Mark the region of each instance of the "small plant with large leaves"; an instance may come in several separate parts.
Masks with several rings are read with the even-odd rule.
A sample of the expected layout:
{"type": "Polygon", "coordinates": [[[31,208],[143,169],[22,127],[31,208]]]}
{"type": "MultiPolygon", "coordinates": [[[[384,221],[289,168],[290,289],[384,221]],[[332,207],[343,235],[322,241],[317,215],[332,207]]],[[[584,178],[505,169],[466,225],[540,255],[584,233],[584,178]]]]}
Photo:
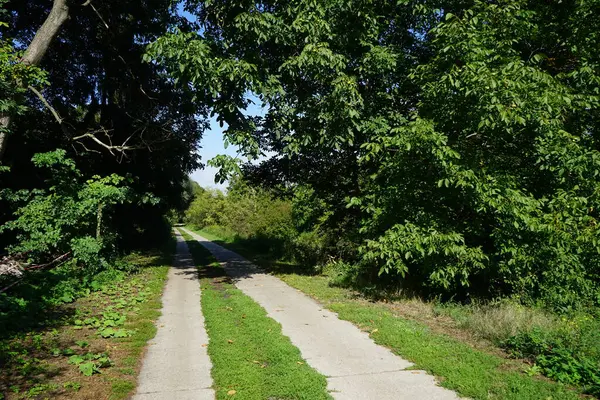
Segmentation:
{"type": "Polygon", "coordinates": [[[69,364],[77,365],[80,372],[82,374],[85,376],[91,376],[94,374],[101,373],[101,368],[107,368],[113,365],[111,360],[106,353],[90,353],[92,352],[81,355],[73,355],[69,357],[69,364]]]}

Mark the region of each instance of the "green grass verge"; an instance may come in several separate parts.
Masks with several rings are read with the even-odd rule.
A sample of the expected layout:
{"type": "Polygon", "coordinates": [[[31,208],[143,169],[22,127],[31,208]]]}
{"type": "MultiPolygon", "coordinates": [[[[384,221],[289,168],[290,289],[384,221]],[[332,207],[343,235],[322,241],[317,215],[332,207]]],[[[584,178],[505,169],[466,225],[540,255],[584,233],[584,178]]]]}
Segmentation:
{"type": "Polygon", "coordinates": [[[147,300],[140,305],[136,312],[129,314],[125,328],[133,332],[130,337],[114,340],[122,344],[127,355],[121,362],[122,367],[119,371],[121,376],[112,382],[110,399],[116,400],[129,398],[136,386],[136,370],[140,365],[147,342],[155,336],[157,331],[155,320],[161,315],[160,310],[162,304],[161,299],[162,293],[172,259],[173,250],[164,254],[154,262],[155,265],[142,273],[144,288],[147,294],[147,300]]]}
{"type": "Polygon", "coordinates": [[[276,399],[305,399],[310,400],[331,399],[326,389],[326,378],[305,363],[299,351],[282,332],[279,324],[267,316],[263,308],[235,287],[226,276],[224,270],[217,264],[208,251],[188,235],[183,233],[192,254],[194,261],[200,270],[202,297],[202,308],[209,337],[208,352],[213,363],[212,374],[217,399],[240,399],[253,400],[276,399]]]}
{"type": "MultiPolygon", "coordinates": [[[[424,370],[438,377],[442,386],[456,391],[461,395],[475,399],[540,400],[565,400],[581,398],[579,394],[560,384],[537,377],[529,376],[519,369],[520,365],[513,361],[475,349],[460,340],[432,332],[425,324],[402,318],[395,314],[384,304],[370,303],[358,298],[352,291],[341,288],[330,287],[326,277],[289,274],[277,274],[282,279],[291,286],[300,290],[318,300],[327,308],[337,313],[341,319],[350,321],[365,330],[372,331],[371,337],[378,343],[391,349],[397,354],[415,363],[416,367],[424,370]]],[[[220,239],[211,232],[197,231],[206,238],[217,241],[266,268],[273,265],[273,261],[261,262],[264,258],[247,249],[243,245],[229,246],[227,238],[220,239]]]]}

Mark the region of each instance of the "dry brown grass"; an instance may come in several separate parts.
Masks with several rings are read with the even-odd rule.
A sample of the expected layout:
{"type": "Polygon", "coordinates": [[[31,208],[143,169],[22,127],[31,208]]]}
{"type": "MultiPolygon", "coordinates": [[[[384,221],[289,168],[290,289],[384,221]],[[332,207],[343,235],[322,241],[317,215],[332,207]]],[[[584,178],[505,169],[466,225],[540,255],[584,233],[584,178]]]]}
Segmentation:
{"type": "Polygon", "coordinates": [[[433,302],[424,301],[418,298],[407,298],[390,302],[382,302],[397,315],[426,324],[433,332],[450,336],[469,344],[475,348],[499,355],[505,354],[498,346],[501,342],[519,333],[531,331],[536,328],[550,330],[559,323],[556,318],[541,310],[521,305],[515,302],[506,300],[484,304],[464,305],[456,304],[441,304],[433,302]]]}
{"type": "Polygon", "coordinates": [[[503,301],[484,305],[476,305],[468,306],[457,319],[460,326],[468,330],[479,337],[498,343],[522,332],[529,332],[536,328],[540,328],[544,330],[551,330],[553,326],[557,325],[556,318],[541,310],[524,306],[514,302],[508,301],[503,301]]]}

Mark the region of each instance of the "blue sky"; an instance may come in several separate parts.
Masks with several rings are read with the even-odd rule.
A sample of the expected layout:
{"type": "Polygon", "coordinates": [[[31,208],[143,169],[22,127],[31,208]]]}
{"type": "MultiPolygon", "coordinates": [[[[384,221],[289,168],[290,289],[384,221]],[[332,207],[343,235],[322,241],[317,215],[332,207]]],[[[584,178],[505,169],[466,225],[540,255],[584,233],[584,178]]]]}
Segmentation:
{"type": "MultiPolygon", "coordinates": [[[[226,150],[223,141],[223,131],[226,127],[221,128],[215,118],[212,118],[210,122],[210,128],[205,132],[201,141],[201,148],[199,152],[203,163],[206,164],[208,160],[220,154],[225,154],[233,156],[237,155],[237,147],[230,145],[226,150]]],[[[214,180],[217,169],[207,165],[202,169],[196,170],[191,174],[191,178],[203,187],[213,187],[221,189],[225,189],[227,187],[227,183],[223,184],[218,184],[214,182],[214,180]]]]}
{"type": "MultiPolygon", "coordinates": [[[[223,131],[228,128],[225,124],[222,128],[213,116],[210,121],[210,127],[205,131],[200,144],[201,146],[199,153],[204,164],[209,160],[219,154],[224,154],[232,156],[236,156],[238,151],[238,147],[231,145],[225,148],[223,138],[223,131]]],[[[227,189],[227,183],[221,184],[214,183],[214,180],[217,169],[206,165],[204,169],[194,171],[190,177],[204,187],[212,187],[222,189],[227,189]]],[[[245,114],[253,116],[264,115],[264,111],[261,107],[260,100],[250,96],[254,103],[247,108],[245,114]]]]}

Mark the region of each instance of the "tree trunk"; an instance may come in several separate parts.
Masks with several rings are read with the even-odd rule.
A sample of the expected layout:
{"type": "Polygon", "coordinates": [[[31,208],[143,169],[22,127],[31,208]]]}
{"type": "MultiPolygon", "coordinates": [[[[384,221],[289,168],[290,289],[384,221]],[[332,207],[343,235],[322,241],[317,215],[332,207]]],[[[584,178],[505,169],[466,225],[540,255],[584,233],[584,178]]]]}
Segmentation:
{"type": "Polygon", "coordinates": [[[99,202],[97,212],[97,219],[96,236],[96,240],[99,241],[101,240],[101,228],[102,224],[103,208],[103,204],[99,202]]]}
{"type": "MultiPolygon", "coordinates": [[[[47,18],[35,35],[32,41],[25,52],[21,62],[28,65],[38,65],[46,53],[50,45],[58,33],[62,25],[67,19],[69,15],[69,9],[67,4],[67,0],[54,0],[53,7],[47,18]]],[[[11,119],[10,114],[4,113],[0,115],[0,160],[2,159],[6,146],[6,140],[11,119]]]]}
{"type": "Polygon", "coordinates": [[[5,113],[0,113],[0,160],[1,162],[4,151],[6,142],[6,138],[8,134],[8,127],[10,122],[10,118],[9,114],[5,113]]]}

